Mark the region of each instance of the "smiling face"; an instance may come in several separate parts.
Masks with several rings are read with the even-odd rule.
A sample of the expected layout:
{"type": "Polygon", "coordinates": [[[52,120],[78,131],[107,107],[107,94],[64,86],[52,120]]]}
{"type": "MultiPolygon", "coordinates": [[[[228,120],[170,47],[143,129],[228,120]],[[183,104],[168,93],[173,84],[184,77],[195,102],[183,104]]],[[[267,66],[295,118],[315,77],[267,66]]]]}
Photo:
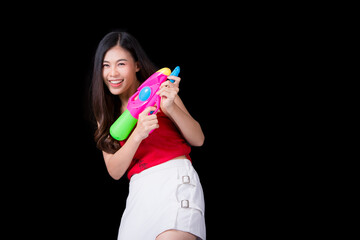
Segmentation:
{"type": "Polygon", "coordinates": [[[140,69],[138,64],[133,58],[129,52],[120,46],[117,45],[107,51],[104,57],[102,75],[103,73],[103,79],[110,92],[114,95],[124,95],[130,97],[136,90],[140,83],[137,79],[136,74],[140,69]]]}

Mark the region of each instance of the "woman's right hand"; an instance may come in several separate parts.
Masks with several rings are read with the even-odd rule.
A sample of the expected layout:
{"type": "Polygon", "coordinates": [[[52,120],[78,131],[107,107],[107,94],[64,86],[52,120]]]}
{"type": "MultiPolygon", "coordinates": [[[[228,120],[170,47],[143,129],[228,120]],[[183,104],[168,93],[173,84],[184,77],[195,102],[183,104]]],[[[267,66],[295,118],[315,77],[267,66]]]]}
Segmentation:
{"type": "Polygon", "coordinates": [[[143,112],[139,114],[137,125],[133,132],[134,138],[135,136],[138,141],[141,141],[146,138],[147,138],[150,132],[154,129],[159,128],[158,120],[156,114],[153,114],[149,115],[150,112],[156,110],[156,107],[147,107],[143,112]]]}

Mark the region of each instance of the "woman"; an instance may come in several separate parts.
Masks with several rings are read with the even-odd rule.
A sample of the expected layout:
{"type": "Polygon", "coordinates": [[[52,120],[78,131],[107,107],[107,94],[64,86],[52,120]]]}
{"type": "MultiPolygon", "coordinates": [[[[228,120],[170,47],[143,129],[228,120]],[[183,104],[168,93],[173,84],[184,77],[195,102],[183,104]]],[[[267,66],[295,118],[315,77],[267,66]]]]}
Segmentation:
{"type": "Polygon", "coordinates": [[[153,65],[135,38],[127,32],[109,32],[100,42],[95,54],[92,84],[92,100],[93,110],[97,123],[97,128],[95,132],[95,139],[98,148],[102,151],[107,169],[111,177],[118,180],[127,172],[127,176],[130,180],[129,194],[121,221],[118,236],[119,240],[174,239],[205,239],[204,200],[202,188],[197,174],[192,165],[189,154],[192,146],[201,146],[204,141],[204,135],[200,125],[189,113],[178,95],[180,78],[175,76],[168,76],[175,82],[165,81],[157,92],[161,97],[161,106],[157,114],[149,114],[156,107],[148,107],[139,116],[137,124],[130,135],[126,140],[118,142],[109,135],[109,129],[113,122],[125,111],[129,99],[143,82],[158,69],[153,65]]]}

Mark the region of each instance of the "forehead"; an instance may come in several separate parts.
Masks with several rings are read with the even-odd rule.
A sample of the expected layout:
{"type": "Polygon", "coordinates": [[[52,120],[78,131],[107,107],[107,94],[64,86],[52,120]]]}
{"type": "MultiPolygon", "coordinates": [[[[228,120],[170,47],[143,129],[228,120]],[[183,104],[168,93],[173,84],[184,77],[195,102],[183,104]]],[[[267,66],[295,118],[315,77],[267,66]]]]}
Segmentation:
{"type": "Polygon", "coordinates": [[[104,61],[116,61],[120,59],[124,59],[128,60],[132,59],[132,57],[130,53],[125,49],[120,46],[117,45],[111,48],[106,52],[104,57],[104,61]]]}

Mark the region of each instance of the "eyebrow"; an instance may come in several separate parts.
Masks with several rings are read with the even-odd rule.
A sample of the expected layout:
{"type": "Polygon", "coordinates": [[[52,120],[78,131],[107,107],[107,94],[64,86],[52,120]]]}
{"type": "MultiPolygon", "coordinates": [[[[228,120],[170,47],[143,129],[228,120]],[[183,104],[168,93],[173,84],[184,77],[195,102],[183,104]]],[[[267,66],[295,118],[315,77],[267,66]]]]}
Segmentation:
{"type": "MultiPolygon", "coordinates": [[[[119,59],[115,62],[124,61],[129,61],[126,59],[119,59]]],[[[105,60],[102,62],[108,62],[110,61],[105,60]]]]}

